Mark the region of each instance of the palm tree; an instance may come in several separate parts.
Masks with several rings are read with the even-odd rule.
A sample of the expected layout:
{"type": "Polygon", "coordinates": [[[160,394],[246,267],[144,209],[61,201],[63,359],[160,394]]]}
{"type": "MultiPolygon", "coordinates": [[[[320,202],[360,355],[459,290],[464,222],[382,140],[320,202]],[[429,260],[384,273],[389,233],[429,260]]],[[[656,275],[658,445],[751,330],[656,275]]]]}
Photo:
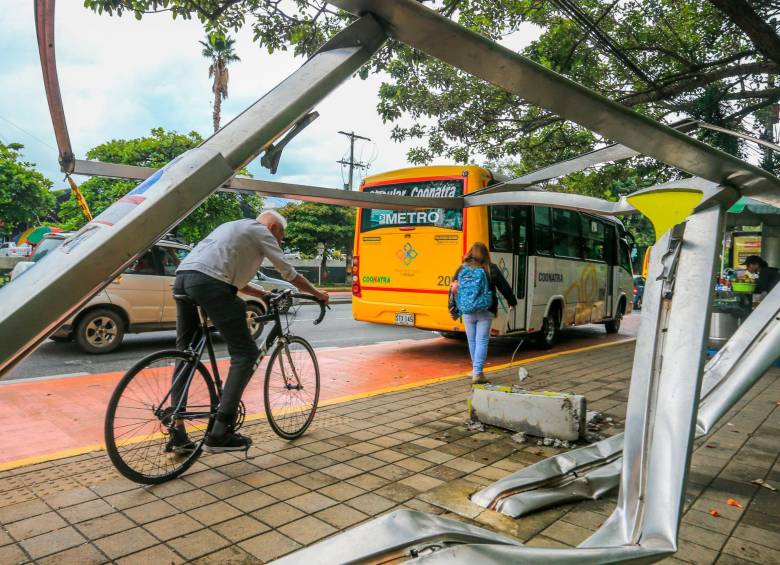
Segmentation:
{"type": "Polygon", "coordinates": [[[221,116],[221,102],[228,97],[228,89],[229,75],[227,67],[230,63],[241,61],[233,49],[235,41],[223,33],[215,32],[207,35],[206,41],[198,41],[203,46],[202,55],[211,61],[209,68],[209,78],[213,77],[212,90],[214,94],[213,115],[214,132],[219,129],[221,116]]]}

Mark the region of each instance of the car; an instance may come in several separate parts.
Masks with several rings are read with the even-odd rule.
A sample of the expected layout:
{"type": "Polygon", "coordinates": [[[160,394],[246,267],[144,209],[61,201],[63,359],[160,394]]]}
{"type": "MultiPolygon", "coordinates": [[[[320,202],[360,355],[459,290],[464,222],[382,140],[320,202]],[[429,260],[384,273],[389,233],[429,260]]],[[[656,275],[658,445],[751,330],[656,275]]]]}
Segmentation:
{"type": "Polygon", "coordinates": [[[643,295],[645,284],[645,280],[642,276],[636,275],[633,278],[633,308],[636,310],[641,310],[642,305],[643,295]]]}
{"type": "MultiPolygon", "coordinates": [[[[191,247],[175,241],[164,239],[138,258],[100,292],[91,299],[49,337],[56,342],[75,342],[84,351],[91,354],[109,353],[120,346],[126,334],[176,329],[176,305],[172,292],[176,269],[181,261],[190,251],[191,247]]],[[[259,300],[250,295],[238,293],[247,302],[247,321],[252,337],[256,339],[262,331],[264,325],[256,319],[266,311],[259,300]]],[[[64,241],[69,233],[63,237],[59,234],[44,240],[36,251],[45,255],[64,241]]],[[[42,257],[33,258],[32,266],[42,257]]]]}
{"type": "Polygon", "coordinates": [[[25,244],[21,245],[17,245],[11,242],[0,243],[0,256],[21,257],[25,257],[30,256],[33,248],[29,245],[25,244]]]}
{"type": "Polygon", "coordinates": [[[74,234],[71,232],[57,232],[55,233],[49,233],[45,234],[34,250],[29,261],[22,261],[17,263],[11,272],[10,276],[11,280],[15,279],[31,267],[50,252],[58,247],[69,237],[74,234]]]}
{"type": "MultiPolygon", "coordinates": [[[[251,282],[261,287],[267,292],[271,292],[287,290],[291,290],[294,292],[299,292],[295,286],[289,282],[268,276],[260,271],[259,270],[251,282]]],[[[298,299],[292,299],[284,303],[280,303],[277,305],[278,309],[281,313],[287,312],[291,306],[299,303],[298,299]]]]}

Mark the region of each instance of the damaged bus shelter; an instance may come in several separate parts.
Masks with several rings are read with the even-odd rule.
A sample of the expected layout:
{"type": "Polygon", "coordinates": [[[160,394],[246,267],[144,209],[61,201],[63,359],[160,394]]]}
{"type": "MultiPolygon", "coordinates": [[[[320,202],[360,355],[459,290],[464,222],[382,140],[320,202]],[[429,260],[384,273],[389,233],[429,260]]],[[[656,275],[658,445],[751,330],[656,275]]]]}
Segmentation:
{"type": "Polygon", "coordinates": [[[78,308],[215,190],[242,190],[350,206],[407,209],[536,204],[574,209],[605,215],[644,213],[654,222],[659,238],[652,251],[633,368],[624,435],[529,466],[474,495],[473,501],[513,516],[572,499],[597,496],[619,484],[619,499],[612,515],[593,536],[574,549],[533,548],[475,526],[418,512],[396,511],[284,558],[285,563],[439,563],[578,563],[654,562],[675,552],[692,445],[697,434],[705,434],[770,366],[780,345],[780,286],[773,290],[714,358],[705,365],[704,357],[712,299],[711,275],[717,268],[725,210],[743,196],[780,206],[780,178],[685,135],[697,124],[682,124],[676,129],[660,124],[575,83],[443,17],[412,0],[332,0],[357,17],[290,76],[200,145],[158,170],[74,159],[59,92],[54,47],[54,0],[36,0],[36,23],[46,90],[64,172],[143,180],[137,187],[90,222],[45,259],[46,268],[30,269],[22,284],[13,281],[0,290],[0,377],[9,371],[78,308]],[[388,36],[459,68],[614,141],[614,145],[461,198],[419,198],[344,192],[340,190],[239,178],[234,174],[261,153],[273,167],[281,147],[313,118],[312,108],[371,58],[388,36]],[[644,189],[615,202],[580,196],[534,190],[537,183],[603,162],[627,158],[641,153],[688,173],[690,178],[644,189]]]}

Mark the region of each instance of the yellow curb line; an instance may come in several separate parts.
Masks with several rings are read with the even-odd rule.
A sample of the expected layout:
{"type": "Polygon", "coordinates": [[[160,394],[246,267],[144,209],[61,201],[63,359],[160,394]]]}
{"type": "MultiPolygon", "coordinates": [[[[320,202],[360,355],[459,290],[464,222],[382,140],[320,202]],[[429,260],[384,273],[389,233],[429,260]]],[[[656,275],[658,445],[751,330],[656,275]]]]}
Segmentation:
{"type": "MultiPolygon", "coordinates": [[[[395,386],[382,388],[323,401],[318,404],[318,408],[367,398],[383,394],[423,387],[470,376],[472,372],[468,371],[442,377],[438,377],[395,386]]],[[[4,471],[45,462],[53,461],[105,449],[105,444],[94,444],[88,446],[20,459],[0,464],[0,471],[4,471]]],[[[572,354],[604,348],[636,341],[636,337],[573,349],[539,356],[485,368],[485,373],[493,373],[504,369],[572,354]]],[[[266,419],[264,412],[245,416],[245,422],[266,419]]]]}

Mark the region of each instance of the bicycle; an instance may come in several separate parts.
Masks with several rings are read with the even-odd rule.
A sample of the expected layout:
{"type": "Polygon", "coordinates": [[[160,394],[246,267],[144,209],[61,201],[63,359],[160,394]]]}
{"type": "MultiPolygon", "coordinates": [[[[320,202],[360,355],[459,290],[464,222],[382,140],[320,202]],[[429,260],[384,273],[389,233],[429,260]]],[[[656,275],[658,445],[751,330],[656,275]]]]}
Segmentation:
{"type": "MultiPolygon", "coordinates": [[[[203,442],[214,421],[222,392],[222,383],[211,336],[216,329],[210,326],[203,310],[186,295],[175,295],[175,299],[189,301],[197,306],[199,326],[187,350],[165,350],[147,356],[127,371],[116,387],[109,402],[104,425],[104,433],[107,452],[116,469],[126,478],[142,484],[158,484],[179,476],[195,462],[203,450],[203,442]],[[183,425],[194,447],[187,450],[173,448],[172,436],[174,428],[183,425]],[[211,373],[201,361],[205,350],[208,354],[211,373]]],[[[285,290],[270,296],[268,313],[254,318],[255,323],[273,322],[273,326],[263,343],[255,366],[257,371],[267,352],[272,351],[266,368],[264,384],[264,407],[267,420],[274,432],[284,439],[293,439],[301,436],[310,425],[316,413],[320,390],[319,367],[314,349],[304,338],[290,334],[291,321],[285,315],[293,299],[310,300],[320,305],[320,312],[313,324],[318,325],[325,316],[326,304],[312,296],[285,290]],[[286,328],[281,317],[287,320],[286,328]]],[[[240,428],[246,416],[245,404],[241,402],[233,429],[240,428]]]]}

